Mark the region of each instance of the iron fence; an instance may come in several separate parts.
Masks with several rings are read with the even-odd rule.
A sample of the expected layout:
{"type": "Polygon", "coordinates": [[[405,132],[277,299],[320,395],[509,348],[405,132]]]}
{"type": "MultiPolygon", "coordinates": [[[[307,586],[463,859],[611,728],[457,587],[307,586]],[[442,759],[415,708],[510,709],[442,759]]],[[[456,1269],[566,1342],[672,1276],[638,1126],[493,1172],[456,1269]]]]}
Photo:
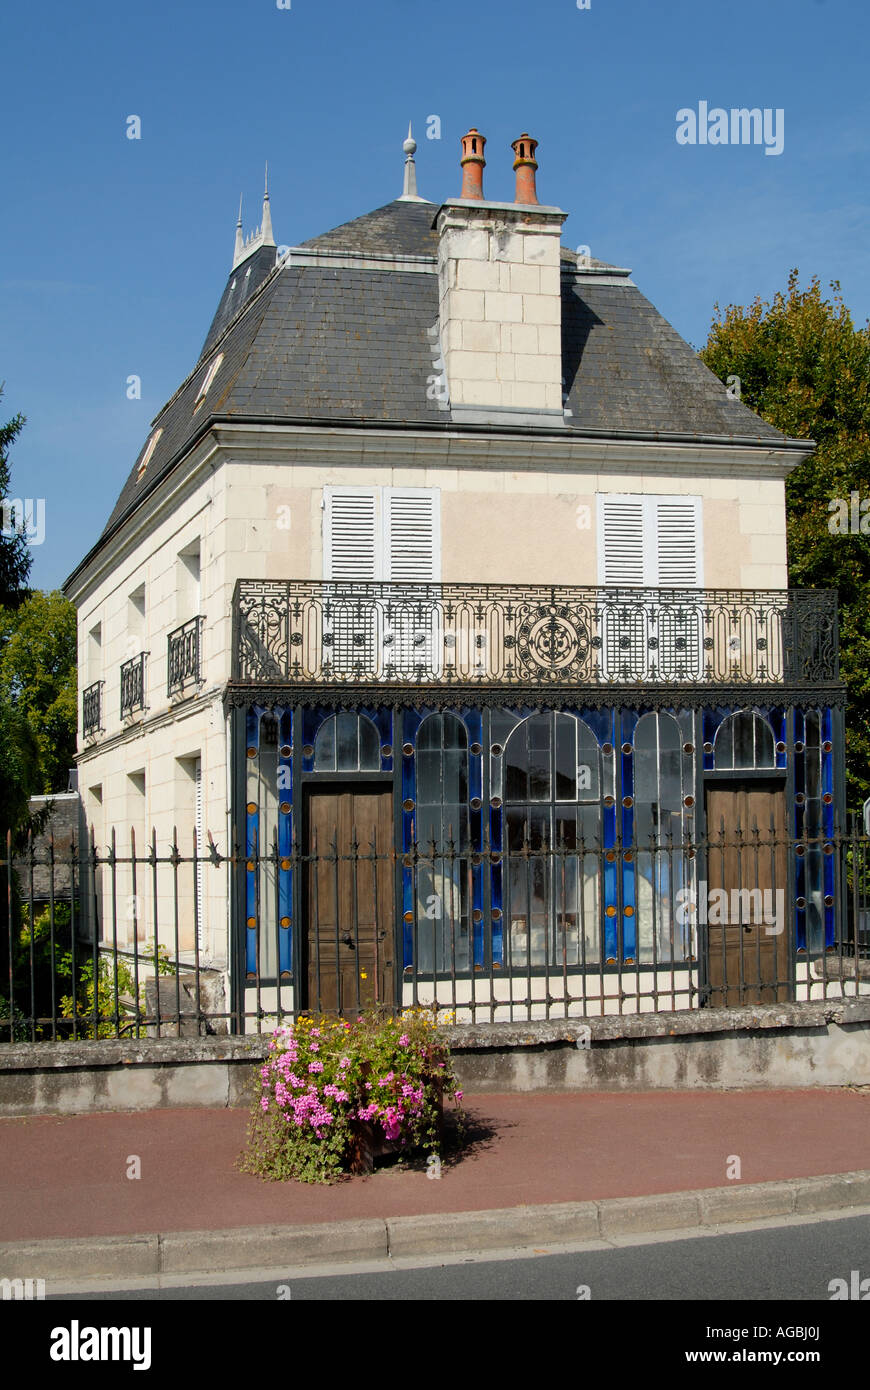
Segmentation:
{"type": "Polygon", "coordinates": [[[648,843],[548,842],[533,827],[476,851],[449,838],[400,851],[355,837],[266,849],[235,844],[223,854],[210,835],[203,851],[192,834],[187,855],[178,843],[113,839],[103,850],[88,842],[57,854],[52,839],[40,851],[32,841],[16,852],[8,836],[0,868],[0,1042],[263,1032],[305,1010],[350,1014],[364,1008],[437,1005],[462,1022],[526,1021],[847,997],[870,992],[870,842],[856,825],[829,838],[789,838],[756,824],[700,840],[652,839],[648,843]]]}
{"type": "Polygon", "coordinates": [[[243,682],[336,683],[427,683],[484,685],[743,684],[819,685],[838,681],[837,607],[835,591],[602,588],[542,585],[423,584],[239,580],[234,593],[234,680],[243,682]]]}

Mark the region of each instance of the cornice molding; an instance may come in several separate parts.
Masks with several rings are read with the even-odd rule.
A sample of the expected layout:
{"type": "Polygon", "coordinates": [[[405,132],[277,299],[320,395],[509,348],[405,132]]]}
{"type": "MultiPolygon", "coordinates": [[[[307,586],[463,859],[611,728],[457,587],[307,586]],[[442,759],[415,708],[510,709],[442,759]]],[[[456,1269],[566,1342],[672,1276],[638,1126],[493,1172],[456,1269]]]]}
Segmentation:
{"type": "Polygon", "coordinates": [[[257,705],[267,708],[317,705],[322,708],[349,709],[392,707],[434,709],[467,707],[544,710],[561,709],[596,709],[673,710],[712,707],[757,705],[806,707],[824,705],[843,709],[846,693],[843,684],[806,687],[778,685],[713,685],[607,686],[562,688],[537,686],[397,685],[386,686],[364,685],[284,685],[229,682],[223,694],[224,705],[227,710],[257,705]]]}
{"type": "Polygon", "coordinates": [[[107,738],[103,738],[78,750],[75,756],[76,765],[81,765],[92,761],[99,756],[116,750],[166,726],[174,726],[220,701],[224,693],[224,685],[221,683],[186,699],[180,699],[159,713],[135,722],[107,738]]]}
{"type": "Polygon", "coordinates": [[[352,464],[355,454],[361,467],[381,461],[386,466],[442,468],[463,467],[516,471],[577,471],[593,473],[641,472],[664,467],[685,476],[786,477],[815,446],[802,440],[773,445],[761,442],[647,438],[617,438],[612,435],[582,435],[564,427],[547,432],[485,427],[447,427],[435,432],[407,427],[400,431],[368,425],[250,424],[216,421],[212,430],[218,446],[248,460],[254,454],[262,461],[287,462],[277,454],[293,453],[302,463],[352,464]]]}

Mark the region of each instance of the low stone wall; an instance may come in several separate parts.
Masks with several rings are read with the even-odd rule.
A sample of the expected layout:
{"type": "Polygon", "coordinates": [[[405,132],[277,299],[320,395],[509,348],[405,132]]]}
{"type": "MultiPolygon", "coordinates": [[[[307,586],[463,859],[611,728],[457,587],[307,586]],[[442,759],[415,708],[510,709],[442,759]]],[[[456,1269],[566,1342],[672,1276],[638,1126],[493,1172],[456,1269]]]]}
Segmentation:
{"type": "MultiPolygon", "coordinates": [[[[870,999],[837,1001],[517,1024],[463,1025],[447,1028],[463,1088],[472,1093],[532,1091],[781,1088],[870,1085],[870,999]]],[[[208,1037],[0,1045],[0,1116],[52,1115],[189,1106],[248,1106],[254,1065],[267,1053],[269,1034],[258,1037],[208,1037]]]]}

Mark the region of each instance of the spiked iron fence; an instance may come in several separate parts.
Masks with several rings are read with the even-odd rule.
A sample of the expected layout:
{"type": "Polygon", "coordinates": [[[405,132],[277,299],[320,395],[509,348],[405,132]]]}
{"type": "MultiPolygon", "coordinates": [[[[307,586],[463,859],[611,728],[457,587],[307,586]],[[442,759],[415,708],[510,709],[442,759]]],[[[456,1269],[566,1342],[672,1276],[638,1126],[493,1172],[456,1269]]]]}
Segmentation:
{"type": "Polygon", "coordinates": [[[279,849],[221,852],[210,835],[204,850],[193,837],[184,855],[176,837],[164,847],[116,838],[103,850],[88,842],[57,854],[52,840],[15,849],[8,836],[0,866],[0,1042],[262,1032],[304,1010],[351,1013],[374,1004],[391,1008],[432,1004],[455,1011],[458,1021],[553,1019],[870,994],[870,840],[854,827],[827,839],[777,837],[772,826],[683,842],[661,838],[645,843],[546,842],[526,826],[504,844],[472,849],[452,841],[414,845],[408,853],[355,839],[279,849]],[[230,932],[230,904],[240,926],[230,932]]]}

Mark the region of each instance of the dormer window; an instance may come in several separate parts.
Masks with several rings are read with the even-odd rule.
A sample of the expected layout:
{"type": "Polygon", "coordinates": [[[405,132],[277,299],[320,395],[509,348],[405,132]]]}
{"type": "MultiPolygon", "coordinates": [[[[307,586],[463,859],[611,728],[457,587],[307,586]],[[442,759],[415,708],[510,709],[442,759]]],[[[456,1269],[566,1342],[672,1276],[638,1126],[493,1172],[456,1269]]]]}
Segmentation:
{"type": "Polygon", "coordinates": [[[196,401],[194,409],[194,414],[200,408],[219,368],[223,359],[223,355],[221,352],[213,361],[208,368],[200,388],[196,401]]]}
{"type": "Polygon", "coordinates": [[[162,428],[158,428],[152,434],[149,440],[139,465],[137,473],[137,482],[141,480],[154,453],[157,444],[163,432],[162,428]]]}

